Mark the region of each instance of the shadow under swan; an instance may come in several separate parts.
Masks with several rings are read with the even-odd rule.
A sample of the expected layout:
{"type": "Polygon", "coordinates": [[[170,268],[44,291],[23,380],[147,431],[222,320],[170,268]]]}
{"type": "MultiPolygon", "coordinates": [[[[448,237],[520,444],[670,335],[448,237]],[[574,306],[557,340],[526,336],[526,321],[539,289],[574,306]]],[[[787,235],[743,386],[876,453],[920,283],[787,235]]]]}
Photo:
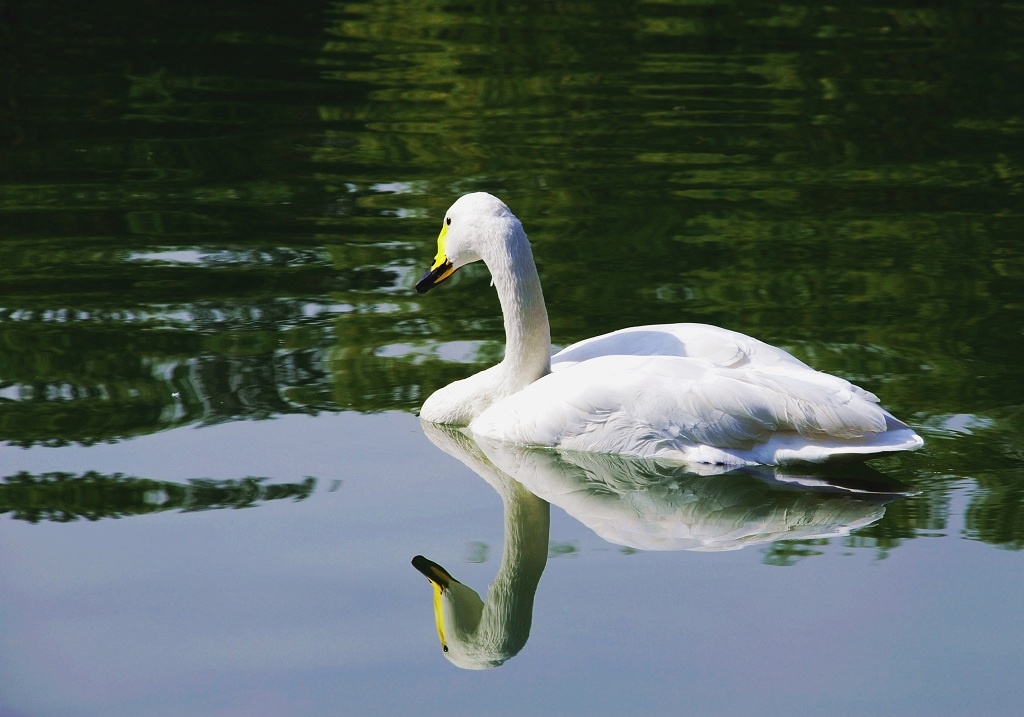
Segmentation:
{"type": "Polygon", "coordinates": [[[453,664],[470,670],[498,666],[520,651],[529,637],[535,592],[547,561],[549,530],[549,504],[555,504],[608,542],[638,550],[729,550],[781,540],[802,540],[843,536],[882,518],[886,503],[907,495],[902,485],[870,469],[858,466],[856,474],[786,474],[779,468],[760,467],[731,470],[709,465],[683,465],[611,454],[573,453],[478,440],[453,427],[421,422],[428,439],[486,480],[500,496],[504,507],[504,543],[500,568],[485,600],[441,566],[420,555],[412,563],[433,585],[436,625],[444,654],[453,664]]]}

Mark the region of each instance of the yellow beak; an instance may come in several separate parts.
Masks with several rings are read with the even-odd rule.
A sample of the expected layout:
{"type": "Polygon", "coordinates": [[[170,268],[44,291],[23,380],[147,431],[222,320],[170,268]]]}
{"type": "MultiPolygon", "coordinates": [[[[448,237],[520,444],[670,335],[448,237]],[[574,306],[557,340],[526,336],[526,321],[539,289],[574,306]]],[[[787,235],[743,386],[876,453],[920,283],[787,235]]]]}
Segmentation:
{"type": "Polygon", "coordinates": [[[421,294],[440,284],[449,278],[457,270],[446,257],[447,224],[444,224],[438,238],[438,250],[431,267],[416,285],[416,291],[421,294]]]}

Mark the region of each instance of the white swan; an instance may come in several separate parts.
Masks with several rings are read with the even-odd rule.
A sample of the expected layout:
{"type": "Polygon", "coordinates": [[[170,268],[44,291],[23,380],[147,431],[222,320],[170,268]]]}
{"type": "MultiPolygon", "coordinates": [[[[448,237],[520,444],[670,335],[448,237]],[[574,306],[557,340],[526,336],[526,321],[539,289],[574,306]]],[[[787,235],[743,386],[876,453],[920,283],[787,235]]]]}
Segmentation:
{"type": "Polygon", "coordinates": [[[540,283],[529,242],[520,222],[503,202],[486,192],[463,195],[448,209],[438,240],[438,252],[430,269],[415,286],[420,294],[445,281],[460,267],[480,259],[487,265],[500,300],[506,331],[506,354],[499,364],[434,392],[423,404],[420,418],[435,423],[466,425],[474,435],[517,444],[725,465],[774,464],[868,458],[883,453],[918,449],[924,442],[913,430],[880,407],[872,394],[840,378],[818,372],[782,350],[737,332],[698,323],[635,327],[584,340],[550,357],[550,330],[540,283]]]}

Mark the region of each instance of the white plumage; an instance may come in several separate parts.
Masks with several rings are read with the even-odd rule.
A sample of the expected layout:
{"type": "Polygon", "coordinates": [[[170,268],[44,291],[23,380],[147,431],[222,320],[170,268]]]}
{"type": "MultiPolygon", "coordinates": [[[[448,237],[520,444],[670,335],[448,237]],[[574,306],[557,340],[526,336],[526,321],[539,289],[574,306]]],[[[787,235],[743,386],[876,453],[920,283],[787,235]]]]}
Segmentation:
{"type": "Polygon", "coordinates": [[[914,431],[883,409],[872,394],[840,378],[814,370],[785,351],[739,333],[712,326],[686,323],[629,328],[581,341],[550,357],[550,332],[543,296],[530,246],[521,224],[502,201],[484,192],[462,196],[447,212],[434,264],[416,287],[422,293],[447,279],[458,267],[481,259],[490,270],[505,318],[506,356],[500,364],[436,391],[422,406],[421,418],[436,423],[467,425],[471,433],[494,440],[578,451],[625,454],[679,461],[732,465],[819,462],[870,457],[881,453],[918,449],[924,443],[914,431]]]}

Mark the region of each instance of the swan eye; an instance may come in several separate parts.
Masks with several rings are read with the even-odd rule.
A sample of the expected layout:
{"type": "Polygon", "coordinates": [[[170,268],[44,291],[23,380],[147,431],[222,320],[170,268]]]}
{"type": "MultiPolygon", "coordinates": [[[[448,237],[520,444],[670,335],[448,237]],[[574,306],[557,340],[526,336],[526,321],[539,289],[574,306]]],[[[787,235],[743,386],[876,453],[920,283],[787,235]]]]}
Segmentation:
{"type": "Polygon", "coordinates": [[[447,645],[443,645],[443,652],[446,653],[448,652],[448,647],[447,645]]]}
{"type": "Polygon", "coordinates": [[[451,225],[451,218],[449,217],[447,217],[445,221],[446,225],[449,226],[451,225]]]}

